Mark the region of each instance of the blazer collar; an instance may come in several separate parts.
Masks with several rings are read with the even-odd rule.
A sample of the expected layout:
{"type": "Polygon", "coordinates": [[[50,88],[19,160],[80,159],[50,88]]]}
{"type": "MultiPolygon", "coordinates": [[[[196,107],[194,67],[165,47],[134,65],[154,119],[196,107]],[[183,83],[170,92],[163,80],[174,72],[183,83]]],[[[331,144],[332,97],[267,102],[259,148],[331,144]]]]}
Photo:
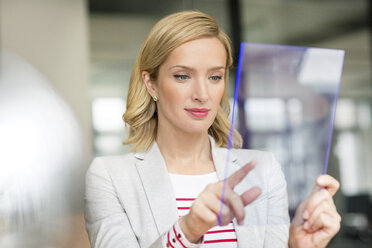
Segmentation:
{"type": "Polygon", "coordinates": [[[137,170],[142,182],[146,195],[159,235],[167,231],[174,223],[178,217],[178,212],[172,184],[163,158],[158,146],[155,141],[147,152],[135,153],[135,156],[138,160],[136,164],[137,170]]]}
{"type": "Polygon", "coordinates": [[[219,180],[222,180],[233,172],[238,169],[237,159],[236,155],[232,152],[228,152],[228,150],[224,148],[220,148],[216,146],[215,141],[211,136],[209,136],[210,140],[212,155],[217,174],[219,180]]]}
{"type": "MultiPolygon", "coordinates": [[[[224,180],[225,176],[229,175],[233,172],[239,168],[237,159],[236,155],[232,152],[228,153],[228,149],[217,147],[214,139],[211,135],[209,137],[213,160],[219,180],[224,180]],[[227,162],[229,166],[226,166],[227,162]]],[[[156,158],[162,162],[161,166],[166,168],[164,160],[161,154],[158,146],[156,142],[154,142],[147,152],[138,152],[133,155],[139,160],[144,160],[149,158],[153,159],[153,155],[154,156],[159,158],[156,158]]],[[[159,166],[161,164],[156,164],[159,166]]]]}
{"type": "MultiPolygon", "coordinates": [[[[216,168],[216,170],[219,180],[223,180],[230,175],[240,168],[239,162],[237,157],[233,151],[228,152],[228,150],[223,148],[219,148],[215,146],[215,142],[213,138],[210,137],[211,143],[213,160],[216,168]]],[[[259,247],[256,241],[259,231],[256,227],[239,226],[236,220],[237,219],[233,219],[234,227],[235,225],[235,230],[238,241],[238,247],[251,248],[259,247]]],[[[247,188],[243,186],[242,188],[247,188]]]]}
{"type": "MultiPolygon", "coordinates": [[[[133,155],[137,158],[137,170],[140,176],[154,220],[159,235],[167,231],[179,217],[173,187],[163,158],[156,142],[154,142],[147,152],[138,152],[133,155]]],[[[233,152],[228,153],[227,149],[217,147],[213,138],[209,136],[213,160],[219,180],[223,180],[226,176],[230,175],[239,168],[238,160],[236,156],[233,152]],[[229,166],[225,166],[227,162],[229,166]]],[[[238,240],[238,244],[247,244],[248,239],[254,238],[244,227],[238,226],[234,218],[235,229],[238,240]]]]}

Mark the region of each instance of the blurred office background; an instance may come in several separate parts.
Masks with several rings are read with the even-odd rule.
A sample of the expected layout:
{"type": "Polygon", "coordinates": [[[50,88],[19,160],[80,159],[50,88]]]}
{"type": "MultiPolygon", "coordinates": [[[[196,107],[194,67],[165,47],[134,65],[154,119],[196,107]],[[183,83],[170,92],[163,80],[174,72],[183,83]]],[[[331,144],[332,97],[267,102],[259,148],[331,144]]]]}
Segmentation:
{"type": "MultiPolygon", "coordinates": [[[[82,209],[83,176],[92,158],[96,156],[125,153],[128,149],[121,144],[127,133],[121,118],[124,111],[130,74],[141,45],[152,26],[163,16],[180,10],[197,9],[212,15],[231,37],[236,59],[239,41],[341,49],[346,52],[329,167],[329,173],[339,179],[342,186],[335,198],[337,206],[343,218],[341,231],[328,247],[371,247],[372,241],[372,179],[372,90],[371,63],[372,1],[363,0],[154,0],[0,0],[0,53],[2,57],[0,67],[0,153],[3,158],[0,162],[0,247],[89,247],[84,225],[82,209]],[[9,154],[20,155],[16,165],[9,154]],[[4,118],[8,113],[13,113],[12,118],[4,118]],[[36,153],[44,155],[35,157],[29,155],[36,153]],[[29,140],[43,140],[42,144],[29,140]],[[56,211],[45,211],[52,208],[56,211]]],[[[267,142],[260,140],[260,149],[277,150],[284,149],[280,142],[267,142]]],[[[229,83],[234,84],[234,70],[229,83]]],[[[267,125],[267,134],[271,131],[267,125]]]]}

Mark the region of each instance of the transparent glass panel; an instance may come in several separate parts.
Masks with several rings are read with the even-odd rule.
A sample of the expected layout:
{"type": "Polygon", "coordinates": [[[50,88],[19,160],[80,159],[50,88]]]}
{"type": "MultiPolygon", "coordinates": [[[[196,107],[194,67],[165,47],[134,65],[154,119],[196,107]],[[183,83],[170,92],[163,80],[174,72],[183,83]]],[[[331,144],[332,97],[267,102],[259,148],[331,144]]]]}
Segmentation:
{"type": "Polygon", "coordinates": [[[240,53],[234,97],[235,110],[234,125],[243,137],[243,148],[271,151],[280,163],[286,179],[289,201],[289,209],[292,216],[297,206],[308,194],[315,185],[315,180],[321,173],[326,173],[331,144],[335,113],[340,81],[343,67],[344,51],[340,50],[248,43],[241,43],[240,53]]]}

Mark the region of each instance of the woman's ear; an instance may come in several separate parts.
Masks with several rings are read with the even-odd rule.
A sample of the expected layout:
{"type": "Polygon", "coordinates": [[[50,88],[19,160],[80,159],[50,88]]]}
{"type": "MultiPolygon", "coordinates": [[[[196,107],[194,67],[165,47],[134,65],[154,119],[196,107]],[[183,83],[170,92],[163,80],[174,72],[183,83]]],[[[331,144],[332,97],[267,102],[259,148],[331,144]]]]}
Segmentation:
{"type": "Polygon", "coordinates": [[[145,83],[147,90],[151,96],[152,97],[158,97],[156,86],[154,82],[151,79],[149,72],[145,71],[144,70],[141,74],[143,82],[145,83]]]}

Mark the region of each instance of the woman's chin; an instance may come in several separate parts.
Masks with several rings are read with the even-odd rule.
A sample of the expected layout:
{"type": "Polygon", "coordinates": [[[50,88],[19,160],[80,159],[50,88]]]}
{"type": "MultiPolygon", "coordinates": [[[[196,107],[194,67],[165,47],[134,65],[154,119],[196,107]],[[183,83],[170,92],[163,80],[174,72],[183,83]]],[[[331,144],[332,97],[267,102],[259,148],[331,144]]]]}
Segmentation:
{"type": "Polygon", "coordinates": [[[194,124],[194,125],[185,126],[184,130],[186,133],[198,135],[208,134],[208,131],[211,125],[205,125],[207,124],[201,125],[201,123],[197,125],[194,124]]]}

